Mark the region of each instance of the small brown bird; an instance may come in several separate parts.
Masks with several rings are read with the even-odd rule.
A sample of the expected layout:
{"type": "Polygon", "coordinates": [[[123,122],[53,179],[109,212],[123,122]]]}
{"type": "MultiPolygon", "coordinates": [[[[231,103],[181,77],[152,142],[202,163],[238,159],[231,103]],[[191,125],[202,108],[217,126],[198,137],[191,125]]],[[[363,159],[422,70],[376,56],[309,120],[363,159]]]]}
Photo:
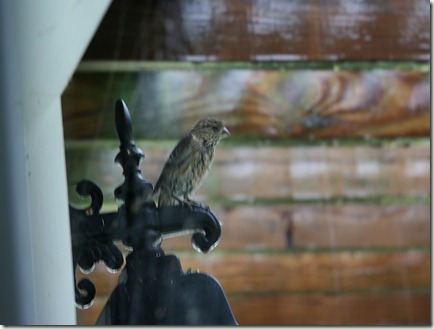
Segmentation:
{"type": "Polygon", "coordinates": [[[159,207],[186,203],[189,205],[200,204],[190,199],[192,194],[201,184],[206,177],[213,161],[215,153],[215,147],[221,139],[230,135],[229,130],[223,125],[222,121],[211,118],[205,118],[198,122],[189,133],[189,134],[180,140],[170,155],[164,166],[159,178],[155,186],[154,194],[159,193],[158,203],[159,207]]]}

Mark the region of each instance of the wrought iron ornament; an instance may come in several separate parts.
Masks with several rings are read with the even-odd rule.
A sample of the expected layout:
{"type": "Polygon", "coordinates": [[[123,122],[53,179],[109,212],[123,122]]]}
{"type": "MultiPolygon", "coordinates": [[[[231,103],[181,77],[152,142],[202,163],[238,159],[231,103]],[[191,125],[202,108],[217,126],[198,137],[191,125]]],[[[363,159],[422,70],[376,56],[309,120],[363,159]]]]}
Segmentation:
{"type": "MultiPolygon", "coordinates": [[[[184,273],[177,257],[173,255],[165,255],[160,245],[165,236],[193,233],[192,246],[200,252],[206,253],[213,249],[218,243],[221,233],[220,223],[216,217],[207,207],[195,206],[172,206],[157,208],[155,203],[151,198],[153,191],[153,185],[141,175],[140,162],[145,154],[134,143],[130,114],[124,101],[118,100],[115,107],[115,122],[120,143],[119,152],[114,160],[123,167],[124,183],[114,191],[115,197],[123,202],[117,212],[99,213],[103,203],[103,195],[99,187],[89,180],[83,180],[77,186],[77,193],[81,196],[91,196],[91,205],[83,210],[70,207],[70,214],[74,271],[77,265],[85,271],[92,271],[96,262],[103,261],[109,269],[119,270],[124,262],[122,254],[113,242],[120,241],[133,250],[126,259],[126,265],[120,277],[118,285],[105,307],[97,323],[100,324],[237,324],[221,287],[215,279],[203,273],[184,273]]],[[[76,283],[76,302],[78,307],[85,308],[91,306],[96,292],[93,284],[88,278],[76,283]]]]}

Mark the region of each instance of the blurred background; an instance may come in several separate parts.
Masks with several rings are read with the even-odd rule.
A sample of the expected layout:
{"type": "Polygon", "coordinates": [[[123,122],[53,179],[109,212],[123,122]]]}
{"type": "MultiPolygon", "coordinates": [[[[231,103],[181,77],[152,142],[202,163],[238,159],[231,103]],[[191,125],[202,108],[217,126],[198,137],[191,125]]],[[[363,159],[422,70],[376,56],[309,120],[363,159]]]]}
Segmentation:
{"type": "MultiPolygon", "coordinates": [[[[154,184],[168,155],[177,142],[200,118],[211,116],[223,119],[233,135],[219,144],[211,172],[194,199],[209,205],[222,223],[222,236],[219,246],[206,256],[192,250],[189,235],[166,240],[162,244],[164,251],[178,255],[185,272],[190,268],[212,275],[221,283],[238,323],[244,325],[366,325],[374,324],[430,325],[430,3],[426,0],[311,0],[307,1],[259,0],[187,0],[114,0],[106,14],[62,97],[63,118],[70,203],[77,206],[83,203],[75,194],[75,183],[84,178],[92,180],[102,188],[106,200],[102,211],[115,211],[118,207],[112,191],[123,182],[122,169],[113,162],[119,145],[114,124],[114,105],[117,98],[125,99],[132,116],[134,136],[145,157],[141,164],[143,176],[154,184]]],[[[94,324],[116,284],[119,273],[110,273],[100,263],[91,274],[76,273],[77,277],[88,276],[96,284],[97,298],[92,308],[77,311],[78,324],[94,324]]]]}

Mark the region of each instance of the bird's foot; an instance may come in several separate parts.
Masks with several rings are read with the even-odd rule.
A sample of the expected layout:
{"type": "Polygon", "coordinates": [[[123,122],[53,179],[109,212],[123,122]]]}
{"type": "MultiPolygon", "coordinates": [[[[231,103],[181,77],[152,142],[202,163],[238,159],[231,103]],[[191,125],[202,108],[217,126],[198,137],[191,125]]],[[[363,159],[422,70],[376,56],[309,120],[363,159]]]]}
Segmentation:
{"type": "Polygon", "coordinates": [[[189,202],[184,201],[180,200],[178,200],[178,205],[182,207],[188,207],[191,211],[193,210],[192,207],[191,203],[189,202]]]}
{"type": "Polygon", "coordinates": [[[190,199],[184,199],[186,200],[182,202],[190,207],[191,211],[193,206],[202,208],[208,211],[210,210],[209,206],[205,204],[201,203],[198,202],[190,199]]]}

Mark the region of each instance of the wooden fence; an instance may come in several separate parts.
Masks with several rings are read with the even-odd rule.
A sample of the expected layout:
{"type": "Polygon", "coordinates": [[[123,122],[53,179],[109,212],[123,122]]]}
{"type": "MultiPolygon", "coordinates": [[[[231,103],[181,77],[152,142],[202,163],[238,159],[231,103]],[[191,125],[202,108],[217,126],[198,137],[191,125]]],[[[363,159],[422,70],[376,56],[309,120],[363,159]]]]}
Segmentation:
{"type": "MultiPolygon", "coordinates": [[[[123,181],[121,168],[112,162],[118,150],[113,118],[115,100],[123,97],[132,113],[134,136],[146,155],[141,164],[143,176],[155,183],[164,162],[176,142],[200,117],[213,116],[224,120],[233,135],[219,144],[211,172],[194,199],[209,204],[223,225],[220,245],[208,255],[201,255],[192,250],[189,236],[164,240],[163,249],[179,257],[185,271],[189,268],[213,275],[222,284],[238,323],[248,325],[315,325],[430,324],[430,87],[429,2],[424,0],[292,1],[228,1],[124,1],[114,0],[62,98],[70,202],[76,206],[84,203],[74,195],[75,182],[83,178],[91,179],[101,187],[105,196],[104,212],[117,209],[112,190],[123,181]]],[[[95,282],[98,294],[94,306],[77,312],[79,324],[93,324],[114,287],[119,273],[109,273],[101,263],[92,274],[85,275],[77,269],[77,277],[88,276],[95,282]]]]}

